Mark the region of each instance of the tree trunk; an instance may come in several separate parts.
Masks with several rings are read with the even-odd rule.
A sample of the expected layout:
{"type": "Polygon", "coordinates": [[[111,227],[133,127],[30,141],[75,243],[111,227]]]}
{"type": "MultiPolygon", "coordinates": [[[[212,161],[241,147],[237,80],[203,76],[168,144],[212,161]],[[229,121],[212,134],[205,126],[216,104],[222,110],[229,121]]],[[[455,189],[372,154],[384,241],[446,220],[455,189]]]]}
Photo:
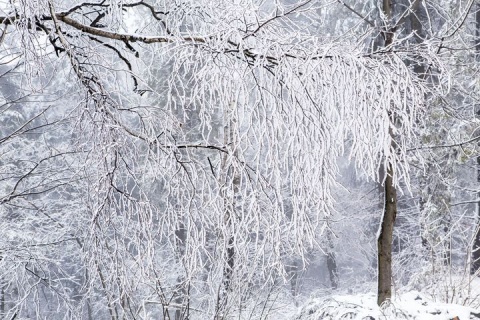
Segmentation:
{"type": "MultiPolygon", "coordinates": [[[[174,300],[177,305],[182,307],[175,310],[174,315],[174,320],[180,320],[184,318],[183,316],[184,312],[188,307],[187,303],[188,299],[185,288],[184,280],[184,276],[182,274],[177,277],[177,284],[173,294],[174,300]]],[[[180,261],[184,259],[186,248],[186,227],[182,221],[175,231],[176,240],[177,244],[177,251],[178,257],[176,258],[180,261]]]]}
{"type": "Polygon", "coordinates": [[[4,315],[5,313],[5,293],[3,285],[0,291],[0,316],[4,315]]]}
{"type": "MultiPolygon", "coordinates": [[[[384,211],[379,232],[377,241],[378,267],[378,280],[377,303],[380,305],[391,298],[392,292],[392,255],[393,227],[395,222],[397,211],[397,196],[393,177],[394,173],[392,163],[387,164],[386,176],[384,184],[384,192],[385,196],[384,203],[384,211]]],[[[393,10],[391,0],[383,0],[383,12],[390,23],[393,10]]],[[[383,34],[385,46],[391,45],[393,41],[393,29],[386,29],[383,34]]],[[[390,128],[389,133],[392,138],[392,143],[391,148],[395,150],[395,144],[393,141],[393,132],[390,128]]],[[[392,125],[396,122],[393,120],[392,125]]],[[[391,117],[395,116],[393,113],[391,117]]]]}
{"type": "MultiPolygon", "coordinates": [[[[471,268],[471,275],[475,274],[480,275],[480,201],[477,205],[477,225],[475,231],[474,239],[473,243],[471,259],[472,263],[471,268]]],[[[478,60],[480,56],[480,4],[477,4],[477,9],[475,14],[476,26],[476,40],[475,47],[477,55],[478,60]]],[[[477,159],[477,182],[480,182],[480,155],[477,159]]],[[[480,119],[480,105],[477,105],[476,116],[480,119]]],[[[480,192],[478,192],[476,197],[480,199],[480,192]]]]}
{"type": "MultiPolygon", "coordinates": [[[[471,274],[473,275],[475,274],[480,275],[480,216],[480,201],[477,205],[477,225],[475,231],[473,242],[471,257],[471,274]]],[[[477,159],[477,182],[480,182],[480,155],[477,159]]],[[[477,33],[480,33],[480,15],[478,10],[476,14],[477,22],[477,33]]],[[[480,192],[478,192],[476,196],[480,199],[480,192]]],[[[479,114],[480,112],[477,112],[477,117],[480,117],[479,114]]],[[[478,45],[476,49],[480,52],[478,45]]]]}
{"type": "Polygon", "coordinates": [[[334,290],[338,288],[338,271],[335,252],[334,250],[334,246],[331,233],[332,233],[332,231],[328,231],[327,236],[328,245],[327,258],[327,267],[329,275],[331,286],[334,290]]]}
{"type": "MultiPolygon", "coordinates": [[[[234,223],[233,223],[236,207],[236,198],[239,192],[238,187],[240,182],[240,178],[235,167],[234,166],[229,169],[225,168],[226,172],[228,170],[226,179],[232,179],[232,183],[231,187],[233,192],[232,196],[225,196],[225,229],[228,235],[228,241],[226,249],[225,260],[226,263],[224,269],[224,283],[225,297],[231,289],[231,284],[235,263],[235,252],[234,223]],[[230,174],[233,177],[229,177],[230,174]]],[[[232,122],[229,132],[230,141],[235,141],[234,138],[233,125],[232,122]]],[[[236,156],[236,151],[233,152],[236,156]]]]}
{"type": "Polygon", "coordinates": [[[377,241],[378,251],[378,295],[377,302],[379,306],[391,297],[392,289],[392,251],[393,229],[397,212],[397,197],[396,190],[393,183],[393,176],[394,172],[390,163],[387,170],[387,176],[385,180],[385,205],[384,212],[377,241]]]}
{"type": "MultiPolygon", "coordinates": [[[[480,276],[480,227],[478,224],[480,224],[480,212],[478,212],[477,222],[477,227],[475,231],[475,236],[472,251],[472,259],[471,274],[474,275],[480,276]]],[[[478,206],[480,207],[480,203],[478,206]]]]}
{"type": "MultiPolygon", "coordinates": [[[[235,255],[234,242],[234,237],[232,234],[229,238],[226,253],[226,263],[224,271],[224,281],[225,291],[227,292],[230,290],[231,280],[233,274],[234,266],[234,259],[235,255]]],[[[230,219],[228,223],[231,223],[230,219]]]]}
{"type": "MultiPolygon", "coordinates": [[[[228,295],[232,290],[232,280],[235,268],[235,225],[234,223],[237,197],[239,197],[240,174],[236,166],[228,163],[228,156],[226,153],[222,159],[222,176],[225,187],[224,194],[224,204],[225,208],[224,225],[224,229],[225,235],[228,239],[224,258],[225,262],[223,270],[223,288],[219,289],[219,294],[217,298],[217,305],[216,318],[225,318],[224,313],[227,307],[228,301],[228,295]]],[[[236,127],[236,118],[235,114],[236,102],[234,101],[229,106],[229,108],[224,115],[224,145],[232,147],[234,157],[238,157],[236,148],[237,144],[236,127]]]]}

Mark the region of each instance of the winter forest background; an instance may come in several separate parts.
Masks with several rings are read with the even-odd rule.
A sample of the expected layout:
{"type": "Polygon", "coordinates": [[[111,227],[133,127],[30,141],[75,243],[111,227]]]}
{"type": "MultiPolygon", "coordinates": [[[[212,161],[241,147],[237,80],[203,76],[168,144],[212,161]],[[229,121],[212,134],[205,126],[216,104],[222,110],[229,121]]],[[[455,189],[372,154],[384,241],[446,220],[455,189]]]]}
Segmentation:
{"type": "Polygon", "coordinates": [[[479,128],[480,106],[480,2],[476,0],[302,0],[149,0],[139,1],[1,0],[0,13],[0,319],[322,319],[346,307],[332,297],[343,294],[360,303],[362,294],[373,295],[376,304],[386,308],[404,293],[417,292],[435,302],[480,308],[480,133],[479,128]],[[311,298],[323,299],[319,306],[302,308],[311,298]]]}

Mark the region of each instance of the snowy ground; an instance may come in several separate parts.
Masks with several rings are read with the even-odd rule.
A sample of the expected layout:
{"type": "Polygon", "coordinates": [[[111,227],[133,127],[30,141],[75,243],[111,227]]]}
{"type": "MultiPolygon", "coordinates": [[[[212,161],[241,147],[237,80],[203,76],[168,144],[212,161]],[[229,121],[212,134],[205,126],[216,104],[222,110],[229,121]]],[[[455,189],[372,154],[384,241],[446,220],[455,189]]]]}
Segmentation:
{"type": "Polygon", "coordinates": [[[380,309],[376,304],[376,295],[372,294],[356,295],[341,295],[320,299],[313,299],[303,307],[300,311],[293,319],[298,320],[341,320],[345,319],[360,320],[379,320],[402,319],[435,320],[473,320],[480,319],[480,310],[476,310],[470,307],[453,304],[439,303],[431,301],[419,292],[409,292],[396,297],[391,303],[383,305],[380,309]]]}

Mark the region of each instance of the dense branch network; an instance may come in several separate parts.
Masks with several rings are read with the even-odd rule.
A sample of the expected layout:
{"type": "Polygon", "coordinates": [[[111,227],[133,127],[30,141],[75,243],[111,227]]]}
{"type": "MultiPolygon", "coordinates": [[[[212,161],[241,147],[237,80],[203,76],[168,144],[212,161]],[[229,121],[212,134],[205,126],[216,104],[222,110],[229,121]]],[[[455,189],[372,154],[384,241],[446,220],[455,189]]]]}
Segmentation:
{"type": "MultiPolygon", "coordinates": [[[[66,74],[60,81],[75,79],[76,86],[62,97],[66,102],[57,108],[69,114],[57,122],[63,127],[62,144],[45,133],[44,159],[24,168],[24,176],[12,178],[10,192],[2,194],[1,203],[26,206],[44,214],[52,197],[60,203],[70,196],[68,209],[54,208],[52,218],[62,222],[54,228],[35,215],[31,226],[46,231],[42,241],[35,241],[33,231],[16,240],[20,249],[63,245],[73,253],[58,264],[76,271],[71,280],[81,302],[91,308],[96,304],[106,306],[105,317],[116,318],[150,312],[150,302],[181,311],[187,317],[191,311],[220,317],[234,311],[235,299],[268,289],[264,284],[288,279],[287,265],[294,259],[305,265],[307,252],[318,243],[333,208],[338,156],[348,153],[360,172],[381,183],[380,168],[394,167],[396,184],[409,179],[408,148],[421,123],[428,97],[441,94],[444,88],[442,63],[433,50],[435,42],[412,45],[407,39],[396,39],[387,47],[373,51],[364,43],[378,41],[382,34],[365,14],[339,0],[324,5],[338,4],[353,12],[369,28],[349,46],[314,33],[313,26],[323,5],[311,0],[288,6],[258,8],[246,0],[233,9],[231,1],[167,2],[160,9],[147,2],[85,2],[69,7],[65,3],[44,0],[27,2],[31,7],[12,6],[10,14],[0,17],[5,51],[16,49],[8,37],[7,29],[24,40],[25,69],[32,63],[49,71],[57,58],[66,74]],[[46,162],[62,157],[73,174],[58,178],[58,183],[44,199],[32,194],[21,196],[20,187],[38,178],[30,172],[46,162]],[[415,63],[429,65],[438,82],[429,82],[412,70],[415,63]],[[82,241],[71,247],[72,233],[82,241]],[[58,144],[67,151],[53,153],[58,144]],[[139,31],[129,32],[137,22],[139,31]]],[[[39,271],[49,263],[47,248],[28,262],[12,279],[32,274],[53,288],[63,288],[62,270],[43,276],[39,271]]],[[[2,147],[28,132],[22,125],[0,141],[2,147]]],[[[20,265],[24,255],[11,253],[10,265],[20,265]]],[[[49,108],[30,121],[49,116],[49,108]]],[[[65,298],[67,308],[76,303],[65,298]]]]}
{"type": "MultiPolygon", "coordinates": [[[[305,60],[318,59],[332,59],[332,55],[313,51],[307,55],[299,51],[286,52],[279,55],[271,55],[259,52],[254,48],[249,48],[249,44],[244,41],[261,34],[263,30],[275,22],[281,26],[282,22],[298,11],[311,4],[311,0],[294,6],[287,11],[281,14],[276,13],[271,17],[262,22],[258,22],[256,28],[243,30],[243,36],[239,41],[235,41],[222,34],[211,36],[175,34],[166,24],[164,18],[170,13],[157,10],[151,5],[143,1],[123,4],[121,8],[131,8],[143,6],[148,8],[153,18],[161,22],[166,35],[160,36],[142,35],[108,30],[100,21],[106,16],[105,11],[112,5],[101,3],[83,3],[61,12],[51,11],[49,16],[35,16],[31,28],[35,28],[35,25],[50,36],[52,29],[45,27],[44,23],[56,19],[77,30],[87,34],[101,38],[123,42],[132,50],[131,44],[136,43],[152,44],[156,43],[173,44],[180,46],[184,43],[202,47],[214,53],[234,54],[241,53],[251,62],[266,60],[270,65],[278,65],[279,61],[288,58],[305,60]],[[87,17],[82,14],[82,9],[88,9],[94,12],[99,11],[97,17],[88,25],[70,16],[76,15],[83,18],[87,17]],[[216,47],[219,39],[224,43],[224,47],[216,47]]],[[[0,23],[6,26],[16,23],[26,18],[18,15],[0,16],[0,23]]],[[[363,57],[376,57],[374,55],[397,52],[392,46],[385,50],[372,53],[358,53],[363,57]]],[[[358,15],[359,13],[341,1],[337,1],[358,15]]],[[[360,17],[373,27],[373,24],[360,14],[360,17]]],[[[51,42],[55,48],[61,50],[56,44],[51,42]]]]}

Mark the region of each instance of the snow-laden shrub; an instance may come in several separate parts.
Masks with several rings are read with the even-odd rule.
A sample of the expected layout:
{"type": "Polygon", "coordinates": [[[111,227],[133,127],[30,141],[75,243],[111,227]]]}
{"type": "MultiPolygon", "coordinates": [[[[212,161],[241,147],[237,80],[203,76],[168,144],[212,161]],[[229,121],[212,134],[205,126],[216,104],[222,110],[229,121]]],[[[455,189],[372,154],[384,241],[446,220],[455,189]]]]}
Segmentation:
{"type": "Polygon", "coordinates": [[[378,307],[376,303],[376,295],[372,294],[335,296],[331,297],[312,299],[307,303],[293,319],[296,320],[341,320],[345,319],[354,320],[391,320],[395,319],[422,320],[467,320],[480,319],[480,310],[475,310],[468,307],[452,304],[436,303],[427,299],[418,292],[410,292],[397,296],[393,300],[378,307]]]}

